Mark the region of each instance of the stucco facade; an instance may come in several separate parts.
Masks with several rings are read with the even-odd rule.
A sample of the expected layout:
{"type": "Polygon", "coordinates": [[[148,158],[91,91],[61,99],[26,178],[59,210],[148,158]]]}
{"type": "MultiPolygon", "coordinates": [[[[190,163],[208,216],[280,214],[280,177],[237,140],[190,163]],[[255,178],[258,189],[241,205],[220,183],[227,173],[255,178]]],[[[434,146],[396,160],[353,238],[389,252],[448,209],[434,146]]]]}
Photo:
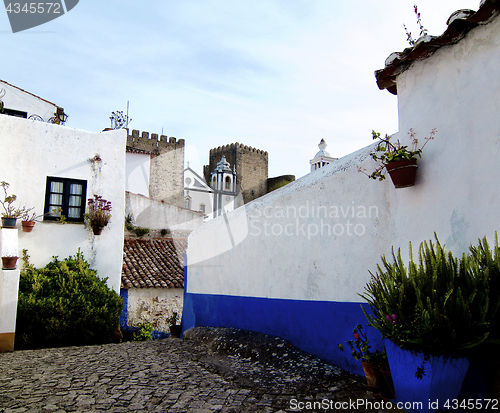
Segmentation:
{"type": "Polygon", "coordinates": [[[432,55],[414,63],[397,77],[397,84],[400,130],[394,138],[409,144],[408,130],[412,127],[421,143],[433,128],[437,128],[436,139],[427,145],[418,164],[416,186],[396,190],[390,179],[380,182],[368,179],[357,167],[374,170],[376,165],[369,155],[374,146],[364,148],[321,168],[290,184],[242,207],[225,217],[208,222],[190,235],[187,254],[187,274],[185,291],[183,325],[232,326],[281,336],[301,348],[350,371],[361,373],[361,368],[348,351],[341,352],[336,345],[351,339],[354,325],[366,322],[359,305],[364,303],[359,296],[383,255],[390,255],[392,247],[401,248],[403,259],[407,262],[409,242],[417,247],[421,241],[433,239],[435,232],[446,248],[457,254],[467,251],[470,244],[485,236],[492,241],[500,223],[497,212],[499,194],[500,110],[500,18],[474,29],[457,44],[441,48],[432,55]],[[205,248],[215,234],[226,234],[225,247],[205,248]]]}
{"type": "Polygon", "coordinates": [[[10,114],[15,116],[19,116],[39,121],[46,122],[55,117],[58,109],[58,106],[53,103],[39,97],[4,81],[0,80],[0,101],[3,101],[4,110],[10,114]]]}
{"type": "Polygon", "coordinates": [[[0,139],[3,157],[0,178],[10,184],[9,192],[17,195],[18,204],[33,207],[38,214],[43,214],[45,208],[47,177],[56,177],[86,181],[87,187],[84,203],[95,194],[100,195],[112,202],[112,218],[100,236],[94,236],[90,228],[85,228],[85,223],[68,223],[64,225],[58,222],[48,221],[38,222],[31,233],[22,232],[20,219],[17,225],[19,232],[19,257],[23,249],[27,249],[31,263],[38,267],[45,266],[55,255],[62,259],[75,254],[80,249],[86,259],[102,278],[108,277],[108,285],[119,292],[124,231],[125,191],[125,152],[126,132],[122,130],[99,133],[88,132],[57,125],[16,118],[9,116],[0,116],[0,139]]]}

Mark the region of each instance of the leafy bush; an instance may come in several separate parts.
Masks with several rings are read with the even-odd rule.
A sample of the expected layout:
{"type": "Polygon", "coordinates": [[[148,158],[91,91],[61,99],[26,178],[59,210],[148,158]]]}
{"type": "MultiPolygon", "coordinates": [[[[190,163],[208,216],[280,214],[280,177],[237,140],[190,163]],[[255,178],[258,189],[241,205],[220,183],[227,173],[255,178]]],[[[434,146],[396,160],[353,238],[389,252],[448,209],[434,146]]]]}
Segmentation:
{"type": "Polygon", "coordinates": [[[123,301],[119,295],[107,286],[106,279],[100,279],[95,270],[91,269],[80,251],[73,257],[60,261],[55,257],[45,268],[37,269],[28,263],[28,255],[23,250],[25,257],[20,277],[16,332],[16,348],[37,348],[105,343],[110,341],[110,334],[119,326],[119,319],[123,306],[123,301]]]}
{"type": "Polygon", "coordinates": [[[370,325],[380,330],[383,336],[404,348],[411,350],[422,351],[428,354],[445,354],[463,351],[483,343],[489,335],[489,302],[498,301],[498,297],[491,296],[489,288],[490,276],[473,256],[464,254],[459,260],[450,252],[446,252],[436,237],[436,244],[424,242],[420,246],[418,263],[414,262],[410,244],[410,261],[407,268],[402,261],[400,251],[396,254],[392,252],[392,263],[382,256],[382,266],[378,265],[378,272],[371,279],[360,296],[367,300],[374,314],[365,313],[370,325]]]}
{"type": "Polygon", "coordinates": [[[138,331],[134,332],[132,336],[132,341],[147,341],[152,339],[152,335],[153,327],[151,324],[147,323],[143,323],[138,326],[138,331]]]}

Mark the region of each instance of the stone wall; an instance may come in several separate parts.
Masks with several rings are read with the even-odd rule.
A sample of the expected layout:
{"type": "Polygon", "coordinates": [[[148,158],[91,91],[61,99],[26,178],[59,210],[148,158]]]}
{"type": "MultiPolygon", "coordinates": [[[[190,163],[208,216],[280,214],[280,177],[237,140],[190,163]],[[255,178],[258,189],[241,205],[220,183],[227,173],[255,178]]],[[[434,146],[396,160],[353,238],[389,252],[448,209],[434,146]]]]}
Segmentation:
{"type": "Polygon", "coordinates": [[[150,152],[152,154],[149,184],[149,196],[152,198],[165,201],[176,206],[184,206],[183,187],[184,152],[185,142],[183,138],[178,140],[174,137],[169,137],[152,133],[150,137],[148,132],[143,132],[140,135],[138,130],[132,130],[132,134],[128,134],[127,139],[127,147],[150,152]]]}
{"type": "Polygon", "coordinates": [[[237,142],[210,150],[209,159],[209,165],[204,166],[204,174],[206,182],[210,182],[210,175],[216,167],[217,162],[219,162],[223,155],[230,164],[232,168],[235,167],[237,178],[237,184],[241,191],[243,196],[244,204],[264,195],[267,193],[268,163],[268,152],[251,147],[237,142]]]}

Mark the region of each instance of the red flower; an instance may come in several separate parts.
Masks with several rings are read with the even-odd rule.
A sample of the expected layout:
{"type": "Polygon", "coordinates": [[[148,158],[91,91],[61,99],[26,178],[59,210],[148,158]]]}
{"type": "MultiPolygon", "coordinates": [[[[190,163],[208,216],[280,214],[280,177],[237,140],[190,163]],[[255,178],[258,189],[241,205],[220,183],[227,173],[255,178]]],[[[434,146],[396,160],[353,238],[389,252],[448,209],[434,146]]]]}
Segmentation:
{"type": "Polygon", "coordinates": [[[359,334],[357,333],[355,333],[354,336],[357,341],[359,338],[359,334]]]}

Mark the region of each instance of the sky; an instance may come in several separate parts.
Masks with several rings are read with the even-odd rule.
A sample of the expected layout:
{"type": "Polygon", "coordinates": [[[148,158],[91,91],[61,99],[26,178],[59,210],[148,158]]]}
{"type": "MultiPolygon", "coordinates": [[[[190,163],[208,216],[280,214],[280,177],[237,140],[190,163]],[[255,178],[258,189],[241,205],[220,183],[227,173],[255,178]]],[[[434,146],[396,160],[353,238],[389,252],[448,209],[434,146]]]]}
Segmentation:
{"type": "MultiPolygon", "coordinates": [[[[99,132],[110,125],[111,112],[126,111],[129,104],[130,128],[185,139],[185,160],[200,175],[211,148],[237,142],[269,152],[269,177],[291,174],[298,178],[310,172],[310,161],[317,152],[320,139],[325,139],[331,156],[340,158],[372,143],[371,130],[391,134],[398,131],[397,97],[377,87],[373,71],[384,68],[385,59],[392,53],[409,47],[403,23],[416,39],[420,31],[413,8],[414,2],[405,0],[360,0],[356,2],[328,0],[109,0],[105,1],[81,0],[72,10],[56,19],[25,31],[12,33],[6,11],[0,10],[0,79],[63,107],[68,116],[67,127],[99,132]]],[[[417,0],[423,25],[432,36],[445,32],[447,18],[457,9],[478,9],[480,0],[417,0]]]]}

